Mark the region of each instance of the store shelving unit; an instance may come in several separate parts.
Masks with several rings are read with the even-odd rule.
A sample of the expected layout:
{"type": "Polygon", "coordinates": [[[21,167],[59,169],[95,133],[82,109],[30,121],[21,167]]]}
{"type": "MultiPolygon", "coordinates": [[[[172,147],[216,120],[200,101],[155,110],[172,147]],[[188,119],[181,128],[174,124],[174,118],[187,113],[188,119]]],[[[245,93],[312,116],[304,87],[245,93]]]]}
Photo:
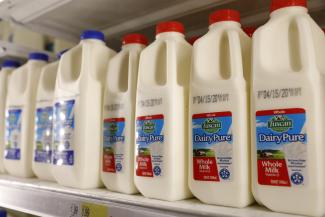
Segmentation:
{"type": "MultiPolygon", "coordinates": [[[[12,58],[10,59],[15,59],[19,60],[24,61],[27,59],[29,53],[32,52],[36,52],[33,49],[21,46],[5,41],[0,40],[0,63],[1,63],[3,59],[12,58]]],[[[47,53],[52,60],[55,58],[53,54],[54,53],[51,53],[46,51],[42,51],[40,52],[47,53]]]]}
{"type": "Polygon", "coordinates": [[[63,187],[55,183],[41,181],[37,179],[28,179],[16,178],[6,175],[0,175],[0,206],[40,216],[76,217],[87,216],[85,213],[89,213],[89,216],[104,217],[119,217],[123,216],[142,217],[182,217],[207,216],[252,217],[298,217],[293,215],[276,213],[256,205],[241,209],[209,205],[203,204],[196,199],[192,199],[174,202],[163,201],[145,198],[140,195],[128,195],[111,192],[105,189],[81,190],[63,187]],[[106,214],[101,216],[99,213],[105,210],[106,214]]]}
{"type": "MultiPolygon", "coordinates": [[[[137,32],[145,34],[153,41],[154,35],[154,27],[156,23],[165,20],[178,20],[184,23],[187,35],[190,36],[198,34],[204,34],[208,28],[208,16],[210,12],[222,8],[232,8],[241,11],[242,25],[260,25],[266,22],[269,16],[269,6],[270,0],[173,0],[160,0],[156,1],[148,0],[125,0],[121,1],[111,0],[93,0],[89,1],[83,0],[31,0],[27,1],[23,0],[7,0],[0,4],[0,18],[9,19],[21,24],[31,29],[53,36],[76,42],[78,41],[80,32],[86,29],[94,29],[101,30],[105,33],[107,40],[109,46],[118,50],[121,45],[121,37],[125,34],[132,32],[137,32]]],[[[312,16],[321,26],[325,27],[325,0],[308,0],[309,11],[312,16]]]]}
{"type": "MultiPolygon", "coordinates": [[[[242,24],[246,26],[263,24],[268,18],[269,14],[268,10],[269,0],[144,0],[58,0],[12,0],[0,2],[0,18],[11,20],[39,32],[53,36],[77,42],[81,31],[85,29],[96,29],[104,31],[109,46],[117,50],[121,44],[120,40],[122,35],[132,32],[137,32],[145,34],[153,41],[155,24],[164,20],[179,20],[185,24],[188,36],[205,33],[207,29],[208,14],[216,9],[225,8],[234,8],[241,12],[242,24]]],[[[195,199],[173,202],[162,201],[145,198],[140,195],[127,195],[111,192],[105,189],[81,190],[63,187],[55,183],[45,182],[35,179],[14,178],[7,175],[0,175],[0,206],[17,210],[41,216],[85,216],[89,210],[91,216],[102,217],[97,213],[102,212],[107,216],[116,217],[144,217],[227,216],[235,217],[240,216],[263,217],[289,217],[294,215],[275,213],[255,204],[249,207],[241,209],[208,205],[202,203],[195,199]]],[[[0,40],[0,61],[5,58],[25,59],[32,50],[0,40]]],[[[309,10],[311,15],[320,26],[325,26],[325,0],[309,0],[309,10]]]]}

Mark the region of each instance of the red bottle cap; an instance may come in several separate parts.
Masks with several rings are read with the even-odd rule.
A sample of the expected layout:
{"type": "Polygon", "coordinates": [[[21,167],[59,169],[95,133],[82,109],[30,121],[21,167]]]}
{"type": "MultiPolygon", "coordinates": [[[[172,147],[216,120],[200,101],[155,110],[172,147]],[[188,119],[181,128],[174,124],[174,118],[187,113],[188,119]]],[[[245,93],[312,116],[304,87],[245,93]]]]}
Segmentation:
{"type": "Polygon", "coordinates": [[[307,0],[272,0],[271,2],[270,11],[271,13],[276,10],[287,7],[295,6],[299,6],[307,8],[307,0]]]}
{"type": "Polygon", "coordinates": [[[158,24],[157,23],[156,30],[156,35],[157,35],[164,32],[178,32],[184,34],[185,34],[185,30],[183,24],[179,22],[175,21],[165,21],[167,22],[162,22],[158,24]]]}
{"type": "Polygon", "coordinates": [[[243,27],[243,31],[250,37],[252,37],[257,28],[258,27],[243,27]]]}
{"type": "Polygon", "coordinates": [[[210,14],[209,19],[209,25],[213,24],[217,22],[226,21],[231,21],[240,22],[240,14],[237,10],[227,9],[222,9],[224,10],[219,10],[214,12],[210,14]]]}
{"type": "Polygon", "coordinates": [[[131,33],[133,34],[128,34],[123,37],[122,44],[124,45],[134,43],[142,44],[146,46],[147,44],[148,46],[148,40],[146,36],[142,34],[136,33],[131,33]]]}
{"type": "Polygon", "coordinates": [[[201,37],[201,35],[199,36],[193,36],[189,38],[188,39],[187,41],[192,45],[193,45],[195,41],[201,37]]]}

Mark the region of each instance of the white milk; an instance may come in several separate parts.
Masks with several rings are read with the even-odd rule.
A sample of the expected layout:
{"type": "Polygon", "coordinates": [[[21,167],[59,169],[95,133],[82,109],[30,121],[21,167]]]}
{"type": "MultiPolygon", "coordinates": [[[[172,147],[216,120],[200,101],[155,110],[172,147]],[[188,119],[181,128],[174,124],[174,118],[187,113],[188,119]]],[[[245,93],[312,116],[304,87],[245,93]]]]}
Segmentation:
{"type": "Polygon", "coordinates": [[[15,68],[19,67],[20,63],[14,60],[5,60],[2,65],[2,67],[0,73],[0,121],[1,119],[0,126],[0,171],[1,173],[5,172],[5,170],[3,162],[4,151],[5,145],[5,122],[6,124],[5,117],[6,101],[7,95],[8,81],[9,83],[10,76],[12,72],[15,68]]]}
{"type": "Polygon", "coordinates": [[[182,24],[177,22],[165,22],[157,25],[157,33],[155,42],[142,51],[140,58],[137,95],[136,116],[136,141],[135,154],[136,158],[135,179],[135,183],[139,191],[146,197],[154,198],[172,201],[187,198],[191,196],[188,186],[187,180],[188,172],[187,158],[188,144],[187,140],[188,116],[188,87],[192,46],[188,44],[184,38],[184,28],[182,24]]]}
{"type": "MultiPolygon", "coordinates": [[[[53,132],[53,110],[54,92],[57,73],[58,69],[59,62],[60,61],[56,61],[47,65],[42,69],[38,86],[36,100],[35,121],[35,125],[33,155],[33,159],[32,168],[36,176],[41,179],[45,180],[54,181],[54,178],[51,171],[52,154],[53,132]]],[[[58,54],[58,60],[59,60],[63,52],[58,54]]]]}
{"type": "Polygon", "coordinates": [[[193,50],[193,61],[190,85],[189,140],[190,147],[189,154],[189,186],[193,194],[199,199],[205,203],[238,207],[245,207],[254,201],[250,190],[249,117],[249,106],[248,108],[251,50],[251,40],[241,29],[239,12],[227,9],[216,11],[210,15],[210,21],[209,32],[195,42],[193,50]]]}
{"type": "Polygon", "coordinates": [[[270,209],[275,211],[306,215],[319,216],[325,214],[325,165],[324,128],[325,120],[324,116],[325,56],[325,39],[324,34],[307,12],[306,1],[302,0],[272,0],[271,17],[269,21],[255,32],[253,38],[253,53],[252,120],[252,179],[253,193],[256,199],[270,209]]]}
{"type": "Polygon", "coordinates": [[[87,30],[81,36],[81,40],[79,44],[65,53],[60,60],[55,89],[53,133],[54,140],[53,149],[53,162],[52,173],[56,180],[62,185],[79,188],[95,188],[101,185],[100,178],[100,153],[102,129],[101,127],[102,117],[102,108],[104,84],[106,77],[107,64],[109,59],[116,53],[105,46],[103,33],[95,31],[87,30]]]}
{"type": "Polygon", "coordinates": [[[134,146],[135,142],[134,135],[134,129],[136,93],[140,52],[144,49],[148,42],[147,38],[143,35],[139,34],[129,34],[124,37],[122,49],[109,63],[104,96],[103,117],[103,143],[102,168],[101,173],[102,181],[109,190],[116,191],[129,194],[133,194],[138,192],[134,184],[134,146]]]}
{"type": "Polygon", "coordinates": [[[6,171],[13,175],[23,177],[31,177],[34,175],[32,169],[33,142],[34,138],[34,124],[37,88],[42,67],[46,65],[48,60],[48,55],[41,53],[30,53],[28,63],[13,71],[8,84],[8,91],[6,109],[6,126],[4,163],[6,171]]]}

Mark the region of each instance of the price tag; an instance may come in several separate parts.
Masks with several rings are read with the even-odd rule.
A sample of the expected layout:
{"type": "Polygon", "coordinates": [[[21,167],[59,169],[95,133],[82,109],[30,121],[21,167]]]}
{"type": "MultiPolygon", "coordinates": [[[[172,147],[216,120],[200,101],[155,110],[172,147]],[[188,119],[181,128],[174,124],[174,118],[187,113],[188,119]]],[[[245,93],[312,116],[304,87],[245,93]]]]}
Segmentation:
{"type": "Polygon", "coordinates": [[[99,204],[89,203],[81,203],[79,204],[72,204],[70,207],[70,217],[109,217],[109,209],[107,206],[99,204]]]}

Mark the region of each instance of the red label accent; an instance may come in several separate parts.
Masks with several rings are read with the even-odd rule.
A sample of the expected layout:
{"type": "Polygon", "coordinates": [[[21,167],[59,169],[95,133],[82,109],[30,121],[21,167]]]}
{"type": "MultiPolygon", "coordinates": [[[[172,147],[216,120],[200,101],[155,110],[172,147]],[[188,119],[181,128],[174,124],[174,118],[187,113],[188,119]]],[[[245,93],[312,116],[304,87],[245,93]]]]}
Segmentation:
{"type": "Polygon", "coordinates": [[[214,181],[218,182],[220,181],[218,173],[217,165],[215,157],[193,157],[193,175],[195,180],[208,181],[214,181]]]}
{"type": "Polygon", "coordinates": [[[272,159],[258,159],[258,183],[262,185],[283,186],[291,186],[290,179],[289,179],[287,167],[286,162],[284,159],[280,160],[272,159]]]}
{"type": "Polygon", "coordinates": [[[108,118],[103,120],[105,121],[103,122],[124,122],[125,120],[125,118],[108,118]]]}
{"type": "Polygon", "coordinates": [[[306,113],[304,109],[298,108],[292,108],[290,109],[284,109],[268,110],[258,111],[256,112],[256,116],[261,116],[274,115],[291,114],[301,114],[306,113]]]}
{"type": "Polygon", "coordinates": [[[221,117],[225,117],[232,116],[232,113],[228,111],[229,112],[218,112],[210,113],[194,114],[192,117],[193,119],[204,118],[221,117]]]}
{"type": "Polygon", "coordinates": [[[143,116],[137,117],[137,120],[153,120],[162,119],[165,117],[163,115],[159,114],[160,115],[145,116],[143,116]]]}
{"type": "Polygon", "coordinates": [[[151,156],[149,155],[138,155],[136,161],[137,159],[137,164],[136,175],[138,176],[153,177],[152,164],[151,160],[151,156]]]}
{"type": "Polygon", "coordinates": [[[108,172],[115,173],[116,172],[115,167],[115,160],[114,153],[104,153],[103,156],[103,170],[104,172],[108,172]]]}

